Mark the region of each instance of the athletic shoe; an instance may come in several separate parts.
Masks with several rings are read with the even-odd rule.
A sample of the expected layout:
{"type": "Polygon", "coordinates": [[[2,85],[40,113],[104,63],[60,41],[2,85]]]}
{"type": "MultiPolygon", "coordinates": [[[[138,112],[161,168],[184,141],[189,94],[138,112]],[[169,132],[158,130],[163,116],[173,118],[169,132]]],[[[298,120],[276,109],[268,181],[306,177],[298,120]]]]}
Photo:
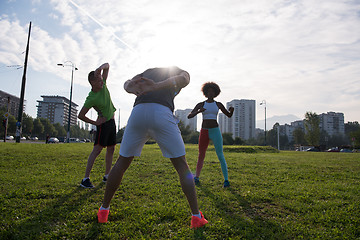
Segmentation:
{"type": "Polygon", "coordinates": [[[94,188],[93,184],[91,183],[89,178],[85,179],[87,180],[82,180],[80,186],[86,188],[94,188]]]}
{"type": "Polygon", "coordinates": [[[107,223],[108,220],[109,210],[101,210],[99,207],[99,210],[97,214],[98,218],[98,222],[101,223],[107,223]]]}
{"type": "Polygon", "coordinates": [[[200,185],[200,182],[198,177],[194,177],[195,186],[196,185],[200,185]]]}
{"type": "Polygon", "coordinates": [[[106,183],[108,178],[105,176],[104,176],[102,181],[105,183],[106,183]]]}
{"type": "Polygon", "coordinates": [[[224,183],[223,187],[225,188],[230,187],[230,184],[228,180],[225,180],[224,183]]]}
{"type": "Polygon", "coordinates": [[[191,224],[190,228],[194,228],[195,229],[203,226],[209,222],[204,218],[204,217],[201,211],[199,211],[201,215],[201,220],[199,217],[193,216],[192,215],[191,224]]]}

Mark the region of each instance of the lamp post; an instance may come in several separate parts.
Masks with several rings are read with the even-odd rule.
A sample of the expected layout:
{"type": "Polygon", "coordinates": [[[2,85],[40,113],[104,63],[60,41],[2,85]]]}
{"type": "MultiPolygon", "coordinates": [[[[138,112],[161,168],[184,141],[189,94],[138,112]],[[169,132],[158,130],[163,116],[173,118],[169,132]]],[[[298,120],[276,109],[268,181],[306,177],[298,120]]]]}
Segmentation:
{"type": "Polygon", "coordinates": [[[264,105],[265,109],[265,147],[267,143],[266,138],[266,102],[267,101],[263,100],[262,101],[260,104],[260,105],[264,105]]]}
{"type": "Polygon", "coordinates": [[[67,138],[66,142],[69,143],[70,135],[70,131],[71,113],[72,98],[73,80],[74,70],[78,70],[78,68],[76,68],[74,63],[70,61],[67,61],[62,64],[60,63],[56,65],[64,67],[66,66],[70,66],[72,69],[71,80],[70,97],[68,120],[68,125],[67,138]]]}

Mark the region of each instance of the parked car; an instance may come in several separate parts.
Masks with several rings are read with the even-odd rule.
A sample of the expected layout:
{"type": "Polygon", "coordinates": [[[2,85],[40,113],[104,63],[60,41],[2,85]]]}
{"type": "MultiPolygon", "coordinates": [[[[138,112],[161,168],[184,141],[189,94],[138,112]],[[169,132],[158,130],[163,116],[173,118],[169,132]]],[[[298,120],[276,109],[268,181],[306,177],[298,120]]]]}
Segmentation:
{"type": "Polygon", "coordinates": [[[6,136],[6,140],[14,140],[14,137],[10,135],[11,136],[6,136]]]}
{"type": "Polygon", "coordinates": [[[31,140],[37,141],[38,139],[38,137],[32,137],[31,140]]]}
{"type": "Polygon", "coordinates": [[[59,143],[59,140],[55,137],[51,137],[50,139],[49,137],[48,143],[59,143]]]}
{"type": "Polygon", "coordinates": [[[312,148],[308,148],[306,151],[320,152],[319,151],[319,149],[314,147],[310,147],[312,148]]]}
{"type": "Polygon", "coordinates": [[[69,143],[80,143],[80,142],[79,138],[69,138],[69,143]]]}
{"type": "Polygon", "coordinates": [[[66,137],[58,137],[60,143],[61,142],[66,143],[66,137]]]}
{"type": "Polygon", "coordinates": [[[352,153],[352,150],[345,148],[344,148],[339,151],[341,152],[352,153]]]}
{"type": "Polygon", "coordinates": [[[340,150],[336,147],[335,147],[328,149],[327,152],[339,152],[340,150]]]}

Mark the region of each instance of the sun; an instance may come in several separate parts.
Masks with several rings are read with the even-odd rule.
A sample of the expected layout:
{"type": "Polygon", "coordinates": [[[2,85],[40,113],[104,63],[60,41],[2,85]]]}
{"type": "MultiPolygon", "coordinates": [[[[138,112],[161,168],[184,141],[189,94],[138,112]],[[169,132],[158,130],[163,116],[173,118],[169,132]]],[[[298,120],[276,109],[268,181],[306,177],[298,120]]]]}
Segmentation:
{"type": "Polygon", "coordinates": [[[145,56],[145,61],[149,63],[154,66],[160,67],[173,66],[181,66],[188,62],[191,57],[191,47],[184,35],[179,34],[175,31],[171,31],[167,31],[161,32],[148,38],[143,41],[141,48],[142,50],[140,55],[145,56]]]}

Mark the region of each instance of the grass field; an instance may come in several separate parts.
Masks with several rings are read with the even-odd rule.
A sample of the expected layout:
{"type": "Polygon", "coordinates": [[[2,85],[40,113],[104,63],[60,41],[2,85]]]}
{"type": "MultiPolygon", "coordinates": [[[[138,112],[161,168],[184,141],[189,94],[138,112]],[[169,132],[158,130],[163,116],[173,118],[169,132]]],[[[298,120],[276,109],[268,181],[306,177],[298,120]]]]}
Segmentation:
{"type": "MultiPolygon", "coordinates": [[[[228,165],[231,187],[227,189],[222,188],[223,181],[219,163],[213,149],[208,151],[201,177],[201,185],[197,189],[200,209],[209,221],[208,225],[198,230],[190,230],[190,210],[181,189],[177,175],[168,159],[163,158],[157,145],[146,145],[140,158],[135,158],[112,202],[108,224],[97,224],[96,213],[103,197],[105,186],[101,181],[103,176],[105,151],[96,161],[91,176],[95,189],[81,189],[79,184],[84,173],[88,155],[92,149],[92,144],[30,144],[0,143],[0,239],[360,239],[360,154],[348,153],[284,152],[241,153],[235,149],[227,149],[225,155],[228,165]]],[[[197,155],[197,145],[187,145],[187,157],[191,170],[195,170],[197,155]]]]}

